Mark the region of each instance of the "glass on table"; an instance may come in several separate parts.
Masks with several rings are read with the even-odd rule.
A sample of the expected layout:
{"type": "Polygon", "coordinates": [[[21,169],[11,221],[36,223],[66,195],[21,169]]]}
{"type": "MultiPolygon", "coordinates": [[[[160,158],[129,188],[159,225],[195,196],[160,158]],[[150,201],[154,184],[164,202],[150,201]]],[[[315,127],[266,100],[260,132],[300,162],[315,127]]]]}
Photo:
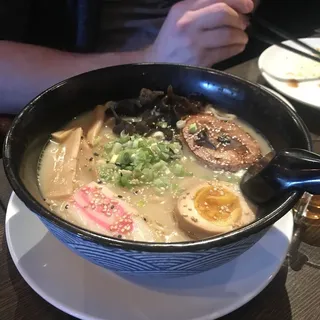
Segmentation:
{"type": "Polygon", "coordinates": [[[315,268],[320,268],[320,227],[319,210],[320,212],[319,200],[320,196],[314,196],[308,193],[305,193],[301,199],[293,209],[295,224],[291,247],[288,254],[290,265],[295,270],[300,270],[304,264],[315,268]],[[317,199],[313,198],[317,197],[317,199]]]}
{"type": "MultiPolygon", "coordinates": [[[[306,217],[310,219],[317,220],[320,222],[320,195],[316,195],[311,197],[309,204],[306,211],[306,217]]],[[[316,224],[316,221],[315,222],[316,224]]]]}
{"type": "Polygon", "coordinates": [[[301,240],[310,245],[319,247],[320,245],[320,195],[315,195],[317,196],[311,196],[310,199],[309,203],[306,209],[302,219],[301,222],[305,225],[305,229],[303,233],[302,234],[301,240]]]}
{"type": "MultiPolygon", "coordinates": [[[[320,228],[320,195],[315,195],[313,196],[309,195],[310,200],[305,214],[306,218],[310,219],[310,223],[317,225],[318,223],[320,228]]],[[[319,135],[315,135],[313,133],[312,136],[314,152],[320,154],[320,139],[319,135]]]]}

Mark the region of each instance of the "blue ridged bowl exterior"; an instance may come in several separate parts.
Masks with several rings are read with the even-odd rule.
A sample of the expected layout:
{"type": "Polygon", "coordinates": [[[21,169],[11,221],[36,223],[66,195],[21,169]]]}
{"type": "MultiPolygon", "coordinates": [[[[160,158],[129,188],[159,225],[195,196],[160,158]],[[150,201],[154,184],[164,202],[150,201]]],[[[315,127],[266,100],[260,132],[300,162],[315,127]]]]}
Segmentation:
{"type": "Polygon", "coordinates": [[[168,253],[150,252],[132,251],[110,246],[104,246],[83,238],[79,235],[70,232],[63,229],[44,218],[39,217],[52,234],[61,242],[75,253],[94,264],[120,274],[132,276],[143,276],[180,277],[187,276],[203,272],[220,266],[239,256],[255,244],[265,233],[267,229],[261,231],[246,238],[230,244],[201,251],[189,252],[172,252],[168,253]]]}

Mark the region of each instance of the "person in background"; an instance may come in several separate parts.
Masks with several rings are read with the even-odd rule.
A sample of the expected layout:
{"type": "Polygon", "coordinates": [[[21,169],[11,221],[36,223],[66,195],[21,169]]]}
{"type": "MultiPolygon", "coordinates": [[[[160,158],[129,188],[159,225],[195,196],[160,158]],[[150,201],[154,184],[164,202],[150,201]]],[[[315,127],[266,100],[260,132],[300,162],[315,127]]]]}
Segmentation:
{"type": "MultiPolygon", "coordinates": [[[[245,31],[247,24],[246,16],[260,3],[256,13],[297,37],[309,36],[315,29],[320,27],[319,13],[320,1],[310,0],[186,0],[182,1],[172,0],[56,0],[51,2],[39,0],[0,0],[0,114],[8,113],[13,114],[19,112],[24,105],[44,89],[61,80],[80,73],[105,66],[135,62],[178,62],[223,69],[259,55],[268,46],[253,39],[249,43],[245,31]]],[[[0,136],[2,130],[0,118],[0,136]]]]}
{"type": "Polygon", "coordinates": [[[50,3],[38,0],[7,0],[0,2],[0,113],[17,113],[30,100],[42,91],[57,82],[80,73],[99,68],[114,65],[141,62],[157,62],[180,63],[208,67],[240,53],[245,49],[248,39],[245,31],[248,25],[247,15],[254,9],[253,0],[186,0],[182,1],[150,0],[56,0],[50,3]]]}

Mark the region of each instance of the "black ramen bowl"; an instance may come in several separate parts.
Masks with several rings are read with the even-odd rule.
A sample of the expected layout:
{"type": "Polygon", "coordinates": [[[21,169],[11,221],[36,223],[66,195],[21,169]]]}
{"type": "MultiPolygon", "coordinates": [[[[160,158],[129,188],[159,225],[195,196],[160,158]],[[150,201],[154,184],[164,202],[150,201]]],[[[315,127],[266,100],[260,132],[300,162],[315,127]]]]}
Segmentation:
{"type": "Polygon", "coordinates": [[[64,220],[47,209],[43,204],[37,180],[37,163],[42,150],[49,138],[51,133],[61,128],[74,117],[107,101],[136,97],[143,87],[155,90],[166,90],[170,84],[178,95],[187,96],[192,93],[200,93],[210,102],[238,116],[250,124],[268,140],[276,151],[286,148],[296,148],[311,149],[311,142],[307,128],[297,114],[281,100],[259,86],[231,75],[213,70],[172,64],[134,64],[106,68],[83,74],[64,81],[50,88],[31,101],[15,119],[5,141],[4,148],[4,166],[7,177],[14,191],[27,207],[38,216],[55,237],[77,254],[95,264],[118,273],[132,275],[156,275],[172,277],[183,276],[199,273],[221,265],[240,255],[257,242],[272,225],[289,211],[303,194],[294,191],[284,194],[276,200],[259,209],[256,220],[249,225],[225,234],[205,239],[180,243],[154,243],[136,242],[104,236],[83,229],[64,220]],[[27,165],[27,170],[21,170],[27,165]]]}

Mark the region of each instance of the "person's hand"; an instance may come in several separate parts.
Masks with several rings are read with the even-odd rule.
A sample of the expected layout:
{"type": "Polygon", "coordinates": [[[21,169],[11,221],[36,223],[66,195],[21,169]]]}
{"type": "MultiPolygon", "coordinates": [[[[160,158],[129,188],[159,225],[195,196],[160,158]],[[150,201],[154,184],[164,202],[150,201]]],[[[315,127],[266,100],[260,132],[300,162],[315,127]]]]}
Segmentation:
{"type": "Polygon", "coordinates": [[[186,0],[178,3],[172,7],[164,23],[156,40],[152,46],[147,49],[147,60],[154,62],[180,63],[208,67],[218,62],[238,54],[243,51],[248,40],[245,30],[248,24],[245,15],[253,10],[254,5],[252,0],[186,0]]]}

